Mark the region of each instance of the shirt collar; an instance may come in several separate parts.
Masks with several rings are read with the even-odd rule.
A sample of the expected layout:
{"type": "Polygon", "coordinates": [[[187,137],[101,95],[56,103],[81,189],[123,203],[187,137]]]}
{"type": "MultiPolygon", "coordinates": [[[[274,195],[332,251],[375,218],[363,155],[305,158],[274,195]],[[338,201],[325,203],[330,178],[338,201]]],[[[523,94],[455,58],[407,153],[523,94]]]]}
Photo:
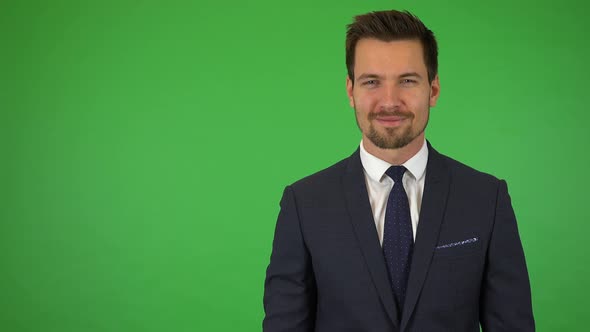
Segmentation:
{"type": "MultiPolygon", "coordinates": [[[[380,159],[369,153],[364,149],[363,142],[361,139],[360,148],[360,158],[364,169],[367,175],[374,181],[381,182],[383,176],[387,170],[392,164],[380,159]]],[[[428,149],[425,139],[424,142],[420,150],[403,164],[406,168],[416,180],[420,180],[424,175],[428,159],[428,149]]]]}

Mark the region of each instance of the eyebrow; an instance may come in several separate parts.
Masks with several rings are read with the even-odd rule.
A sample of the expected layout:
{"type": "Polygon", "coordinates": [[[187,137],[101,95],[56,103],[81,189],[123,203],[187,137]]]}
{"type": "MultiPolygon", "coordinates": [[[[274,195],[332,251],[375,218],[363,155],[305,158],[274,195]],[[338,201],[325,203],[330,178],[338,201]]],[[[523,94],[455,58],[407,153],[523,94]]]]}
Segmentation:
{"type": "Polygon", "coordinates": [[[368,73],[363,73],[356,79],[360,80],[365,79],[370,79],[381,78],[381,76],[376,74],[368,73]]]}
{"type": "MultiPolygon", "coordinates": [[[[371,79],[382,78],[382,76],[377,74],[371,73],[363,73],[356,79],[358,80],[367,79],[371,79]]],[[[412,77],[422,78],[421,75],[416,72],[409,72],[399,75],[399,78],[403,78],[412,77]]]]}
{"type": "Polygon", "coordinates": [[[399,76],[401,78],[410,77],[414,77],[421,78],[421,75],[416,72],[407,72],[409,73],[405,73],[399,76]]]}

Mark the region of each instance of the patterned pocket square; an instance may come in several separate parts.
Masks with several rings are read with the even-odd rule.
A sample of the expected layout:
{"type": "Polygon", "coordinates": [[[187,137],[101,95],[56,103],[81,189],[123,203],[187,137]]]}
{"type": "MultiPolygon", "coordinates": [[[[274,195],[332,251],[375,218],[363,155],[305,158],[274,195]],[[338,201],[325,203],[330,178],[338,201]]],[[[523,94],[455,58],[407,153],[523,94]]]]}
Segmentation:
{"type": "Polygon", "coordinates": [[[469,239],[457,242],[441,245],[436,247],[436,249],[442,249],[454,247],[468,244],[477,242],[479,238],[475,237],[469,239]]]}

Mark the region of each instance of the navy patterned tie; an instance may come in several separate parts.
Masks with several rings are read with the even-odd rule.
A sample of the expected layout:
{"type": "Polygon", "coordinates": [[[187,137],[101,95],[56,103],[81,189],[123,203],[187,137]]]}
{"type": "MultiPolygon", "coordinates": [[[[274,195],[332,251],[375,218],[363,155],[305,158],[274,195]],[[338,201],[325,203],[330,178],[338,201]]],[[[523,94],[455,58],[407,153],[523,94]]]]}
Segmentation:
{"type": "Polygon", "coordinates": [[[408,199],[402,181],[403,176],[406,170],[405,166],[391,166],[385,173],[394,181],[394,185],[388,197],[385,220],[383,239],[383,251],[391,282],[393,293],[397,300],[400,311],[402,310],[404,303],[408,278],[409,274],[414,242],[408,199]]]}

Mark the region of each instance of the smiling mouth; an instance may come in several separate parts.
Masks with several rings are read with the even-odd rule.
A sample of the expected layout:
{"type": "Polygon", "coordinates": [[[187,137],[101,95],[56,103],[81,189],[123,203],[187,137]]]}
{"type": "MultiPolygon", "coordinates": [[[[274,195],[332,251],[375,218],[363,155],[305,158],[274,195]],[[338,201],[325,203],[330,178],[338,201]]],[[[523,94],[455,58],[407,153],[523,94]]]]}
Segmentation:
{"type": "Polygon", "coordinates": [[[396,127],[401,125],[404,121],[408,119],[408,117],[402,116],[379,116],[374,119],[378,122],[378,123],[384,126],[389,127],[396,127]]]}

